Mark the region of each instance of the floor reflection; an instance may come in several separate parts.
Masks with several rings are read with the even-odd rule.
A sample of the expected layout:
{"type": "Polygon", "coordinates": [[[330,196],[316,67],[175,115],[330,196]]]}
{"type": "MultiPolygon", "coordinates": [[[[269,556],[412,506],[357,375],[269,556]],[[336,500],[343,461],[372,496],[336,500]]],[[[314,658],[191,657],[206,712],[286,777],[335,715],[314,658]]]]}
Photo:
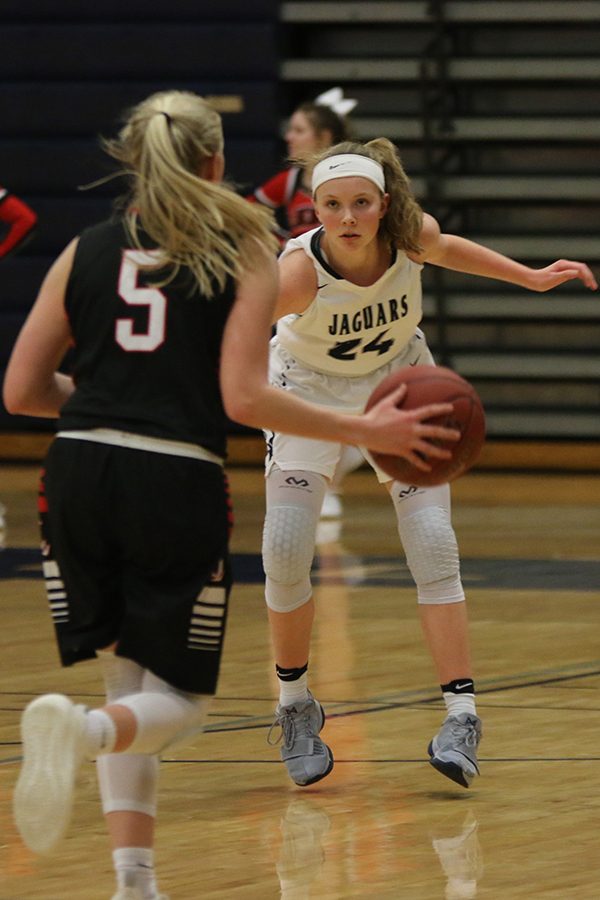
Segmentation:
{"type": "Polygon", "coordinates": [[[281,821],[282,840],[279,858],[276,867],[281,889],[281,900],[300,900],[311,897],[311,886],[320,875],[325,858],[323,838],[330,828],[330,819],[326,812],[317,805],[302,798],[297,798],[290,802],[281,821]]]}
{"type": "Polygon", "coordinates": [[[370,821],[371,831],[367,832],[368,816],[364,807],[364,799],[351,809],[341,795],[333,797],[322,794],[317,797],[293,797],[279,819],[280,842],[276,865],[281,900],[306,900],[317,897],[374,896],[381,890],[381,896],[444,898],[448,900],[475,900],[484,874],[483,854],[478,835],[478,821],[471,811],[449,818],[446,810],[439,825],[433,825],[429,816],[423,817],[408,802],[401,813],[390,793],[387,803],[379,796],[377,822],[370,821]],[[432,865],[432,851],[440,866],[432,865]]]}
{"type": "Polygon", "coordinates": [[[3,550],[6,546],[6,529],[7,525],[6,520],[6,516],[7,510],[5,505],[0,502],[0,550],[3,550]]]}
{"type": "Polygon", "coordinates": [[[438,857],[447,881],[445,896],[447,900],[470,900],[477,897],[477,888],[483,874],[483,857],[477,833],[478,829],[478,824],[472,813],[468,813],[463,823],[460,833],[447,833],[432,838],[432,846],[438,857]]]}

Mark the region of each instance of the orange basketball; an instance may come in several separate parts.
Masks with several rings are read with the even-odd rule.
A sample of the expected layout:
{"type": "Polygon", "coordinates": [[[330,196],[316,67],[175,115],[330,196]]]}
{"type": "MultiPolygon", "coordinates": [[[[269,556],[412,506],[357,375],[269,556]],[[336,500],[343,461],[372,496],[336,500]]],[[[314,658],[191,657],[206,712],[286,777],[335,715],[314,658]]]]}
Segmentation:
{"type": "Polygon", "coordinates": [[[452,370],[439,366],[418,365],[413,367],[408,366],[390,373],[373,391],[366,406],[367,410],[373,405],[400,385],[406,382],[407,390],[399,405],[399,409],[410,410],[429,404],[447,402],[453,404],[453,411],[426,421],[460,431],[461,436],[458,442],[433,442],[453,452],[450,459],[427,458],[431,471],[425,472],[414,467],[408,460],[394,455],[371,452],[373,459],[389,475],[396,480],[418,486],[432,486],[452,481],[464,473],[476,462],[485,440],[485,416],[481,400],[471,384],[452,370]]]}

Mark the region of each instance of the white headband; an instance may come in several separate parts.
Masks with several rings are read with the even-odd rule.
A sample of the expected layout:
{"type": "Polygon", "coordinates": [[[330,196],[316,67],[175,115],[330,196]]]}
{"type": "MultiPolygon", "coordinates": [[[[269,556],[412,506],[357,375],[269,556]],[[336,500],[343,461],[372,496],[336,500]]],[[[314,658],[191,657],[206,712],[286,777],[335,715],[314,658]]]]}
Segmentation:
{"type": "Polygon", "coordinates": [[[327,181],[337,178],[356,176],[365,178],[371,181],[384,193],[385,189],[385,180],[382,166],[370,158],[357,154],[340,154],[328,157],[317,163],[312,174],[312,190],[313,196],[319,186],[327,181]]]}

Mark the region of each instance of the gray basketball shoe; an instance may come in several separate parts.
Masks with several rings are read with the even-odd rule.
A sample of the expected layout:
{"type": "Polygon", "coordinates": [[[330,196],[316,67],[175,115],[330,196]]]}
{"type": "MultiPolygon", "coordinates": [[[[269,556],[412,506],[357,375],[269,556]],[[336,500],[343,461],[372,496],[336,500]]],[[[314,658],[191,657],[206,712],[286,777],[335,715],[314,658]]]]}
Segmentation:
{"type": "Polygon", "coordinates": [[[479,772],[477,761],[477,750],[482,734],[482,726],[480,717],[466,713],[456,716],[448,716],[444,722],[441,729],[429,744],[428,750],[431,765],[448,778],[467,788],[479,772]]]}
{"type": "Polygon", "coordinates": [[[280,754],[291,778],[298,786],[307,786],[320,780],[331,772],[334,764],[332,751],[318,736],[325,722],[325,716],[322,706],[309,692],[307,701],[287,706],[277,706],[274,721],[267,738],[269,744],[274,745],[283,740],[280,754]],[[281,729],[281,734],[275,741],[271,741],[271,734],[278,725],[281,729]]]}

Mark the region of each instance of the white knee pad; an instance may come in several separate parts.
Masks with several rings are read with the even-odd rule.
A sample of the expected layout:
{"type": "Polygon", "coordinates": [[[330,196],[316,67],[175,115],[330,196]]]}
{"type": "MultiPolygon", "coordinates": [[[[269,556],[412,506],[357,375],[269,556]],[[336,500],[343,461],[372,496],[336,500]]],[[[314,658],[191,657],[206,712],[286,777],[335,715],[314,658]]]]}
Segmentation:
{"type": "Polygon", "coordinates": [[[276,612],[289,612],[309,601],[312,591],[310,573],[315,547],[316,531],[325,489],[325,480],[321,474],[283,471],[274,468],[267,479],[267,510],[263,532],[263,564],[266,577],[265,593],[267,605],[276,612]]]}
{"type": "Polygon", "coordinates": [[[268,511],[265,520],[263,535],[263,564],[266,576],[265,585],[265,597],[267,605],[276,612],[290,612],[308,602],[312,593],[310,573],[315,548],[316,521],[306,509],[276,506],[268,511]]]}
{"type": "Polygon", "coordinates": [[[294,507],[275,506],[266,513],[263,534],[263,561],[265,573],[272,581],[288,585],[293,584],[304,578],[310,570],[314,553],[316,523],[314,517],[305,509],[294,507]]]}
{"type": "Polygon", "coordinates": [[[304,508],[276,506],[269,510],[265,518],[263,537],[263,564],[266,576],[266,601],[268,606],[278,612],[287,612],[297,608],[307,602],[311,595],[310,573],[315,547],[316,519],[304,508]]]}
{"type": "MultiPolygon", "coordinates": [[[[104,814],[117,811],[134,811],[155,817],[157,808],[157,794],[159,763],[158,755],[113,753],[99,755],[96,760],[97,775],[104,814]]],[[[131,660],[117,656],[111,651],[99,651],[97,655],[101,666],[108,703],[118,703],[121,698],[141,690],[145,669],[131,660]]]]}
{"type": "Polygon", "coordinates": [[[155,817],[157,809],[157,795],[159,764],[158,755],[122,753],[98,755],[96,762],[98,779],[104,814],[120,811],[133,811],[155,817]]]}
{"type": "Polygon", "coordinates": [[[312,585],[310,575],[291,585],[283,584],[273,581],[267,576],[265,580],[265,598],[267,606],[275,612],[286,613],[291,612],[307,603],[310,599],[312,595],[312,585]]]}
{"type": "Polygon", "coordinates": [[[202,730],[210,701],[210,697],[182,692],[146,670],[143,678],[141,691],[118,699],[117,703],[131,710],[137,722],[136,736],[126,752],[130,754],[159,754],[167,748],[185,743],[202,730]]]}
{"type": "Polygon", "coordinates": [[[417,587],[419,603],[432,604],[461,602],[465,598],[460,578],[460,566],[458,548],[448,509],[438,506],[426,506],[405,517],[398,517],[398,527],[400,536],[406,556],[407,563],[417,587]]]}

